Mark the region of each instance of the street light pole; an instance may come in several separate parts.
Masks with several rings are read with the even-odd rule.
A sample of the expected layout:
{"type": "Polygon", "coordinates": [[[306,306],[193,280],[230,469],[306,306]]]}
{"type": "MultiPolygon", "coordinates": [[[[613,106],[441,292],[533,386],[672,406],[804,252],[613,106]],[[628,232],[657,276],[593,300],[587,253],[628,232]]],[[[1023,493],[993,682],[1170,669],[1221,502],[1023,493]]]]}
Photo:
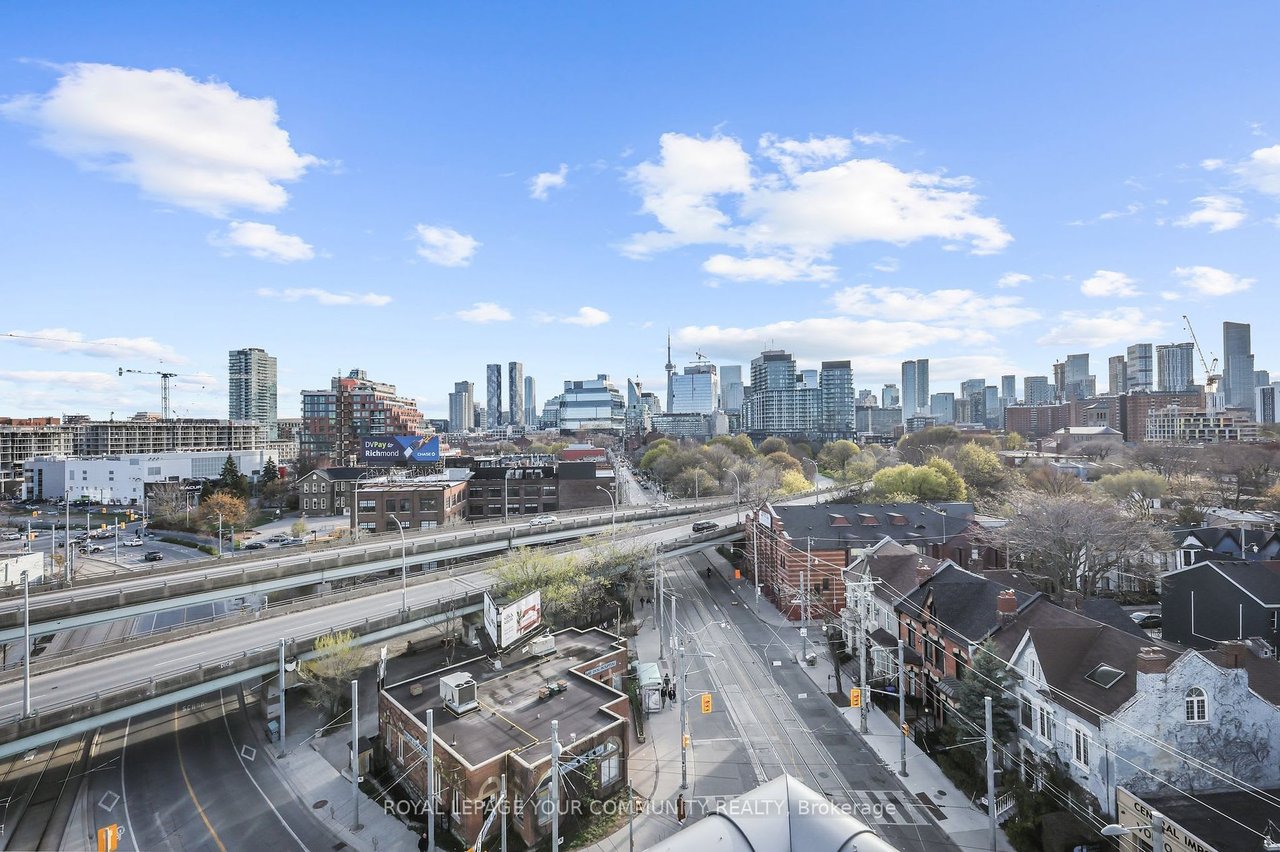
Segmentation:
{"type": "Polygon", "coordinates": [[[218,557],[222,557],[222,525],[223,521],[222,512],[216,512],[218,519],[218,557]]]}
{"type": "Polygon", "coordinates": [[[602,486],[597,485],[595,489],[606,493],[610,500],[611,506],[611,527],[610,532],[611,540],[614,535],[616,528],[616,520],[617,502],[613,493],[602,486]]]}
{"type": "Polygon", "coordinates": [[[31,703],[30,670],[31,643],[30,636],[29,605],[29,572],[24,570],[21,574],[21,580],[23,584],[23,623],[24,641],[23,664],[23,719],[32,716],[31,703]]]}
{"type": "Polygon", "coordinates": [[[740,523],[740,480],[736,473],[727,470],[726,473],[734,478],[735,482],[735,526],[740,523]]]}
{"type": "Polygon", "coordinates": [[[680,789],[687,789],[687,761],[688,739],[687,714],[687,684],[686,679],[687,671],[685,643],[681,642],[679,649],[680,679],[679,693],[680,711],[681,745],[681,780],[680,789]]]}
{"type": "Polygon", "coordinates": [[[908,776],[906,761],[907,726],[905,718],[905,693],[906,681],[905,658],[905,648],[904,641],[900,638],[898,642],[898,667],[899,717],[901,738],[900,747],[900,765],[899,774],[902,778],[908,776]]]}
{"type": "Polygon", "coordinates": [[[396,522],[401,541],[401,562],[402,584],[402,597],[401,612],[406,614],[408,610],[407,595],[407,577],[406,544],[404,530],[404,526],[394,513],[388,513],[388,517],[392,518],[396,522]]]}

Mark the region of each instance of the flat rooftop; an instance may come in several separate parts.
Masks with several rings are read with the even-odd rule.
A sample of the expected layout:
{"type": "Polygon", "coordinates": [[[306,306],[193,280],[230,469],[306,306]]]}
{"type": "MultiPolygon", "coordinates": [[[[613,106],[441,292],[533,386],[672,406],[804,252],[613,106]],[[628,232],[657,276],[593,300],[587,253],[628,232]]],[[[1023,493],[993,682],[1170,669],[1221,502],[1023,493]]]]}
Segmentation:
{"type": "Polygon", "coordinates": [[[517,751],[526,762],[534,763],[550,755],[551,720],[558,720],[561,744],[567,746],[574,738],[583,739],[618,719],[601,708],[620,697],[620,693],[591,679],[571,674],[569,669],[625,647],[625,639],[595,628],[583,631],[569,629],[555,633],[556,653],[545,657],[526,656],[503,660],[503,668],[495,672],[490,661],[482,656],[383,687],[386,694],[425,725],[426,710],[434,710],[434,733],[473,767],[507,751],[517,751]],[[476,681],[480,709],[458,717],[446,708],[440,694],[439,683],[441,676],[464,671],[476,681]],[[556,680],[566,683],[566,689],[543,699],[539,689],[556,680]],[[422,685],[422,694],[414,696],[411,690],[416,685],[422,685]]]}

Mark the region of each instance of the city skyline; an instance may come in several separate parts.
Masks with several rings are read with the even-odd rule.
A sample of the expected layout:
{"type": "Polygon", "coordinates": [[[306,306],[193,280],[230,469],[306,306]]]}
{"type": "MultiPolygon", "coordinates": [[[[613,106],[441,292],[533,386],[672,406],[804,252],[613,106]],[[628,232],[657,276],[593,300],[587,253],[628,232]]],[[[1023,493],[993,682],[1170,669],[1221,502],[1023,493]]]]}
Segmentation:
{"type": "MultiPolygon", "coordinates": [[[[1182,6],[1155,18],[1137,9],[1104,9],[1105,27],[1060,9],[1011,16],[998,9],[823,9],[812,17],[774,8],[726,19],[726,7],[610,10],[606,22],[562,10],[370,9],[351,19],[301,20],[271,9],[213,18],[182,8],[159,18],[140,9],[84,10],[73,19],[41,6],[13,4],[0,11],[0,144],[9,171],[3,215],[6,292],[0,413],[20,417],[159,411],[159,377],[117,374],[117,368],[172,372],[175,416],[226,416],[228,350],[260,346],[278,360],[279,417],[298,417],[302,393],[355,366],[394,384],[428,416],[444,417],[455,382],[482,384],[492,351],[516,354],[545,395],[602,373],[661,389],[668,327],[678,369],[698,360],[745,366],[764,349],[787,349],[802,370],[848,358],[857,388],[900,382],[903,360],[928,360],[932,388],[952,392],[968,377],[1043,376],[1070,354],[1089,352],[1101,388],[1110,356],[1187,340],[1180,315],[1190,314],[1205,352],[1225,363],[1219,328],[1278,307],[1269,276],[1280,176],[1274,100],[1264,83],[1280,66],[1266,39],[1280,12],[1256,3],[1226,14],[1182,6]],[[433,343],[380,346],[411,316],[433,343]],[[358,70],[334,58],[353,37],[371,45],[358,70]],[[201,129],[218,143],[215,155],[171,128],[201,129]],[[714,25],[726,36],[709,54],[701,34],[714,25]],[[105,102],[123,119],[113,125],[89,107],[105,102]],[[433,94],[419,111],[402,105],[424,88],[433,94]],[[777,57],[765,68],[747,58],[754,49],[777,57]],[[1125,62],[1077,62],[1079,56],[1125,56],[1125,62]],[[1229,52],[1212,34],[1235,32],[1229,52]]],[[[1251,350],[1258,369],[1280,364],[1280,345],[1260,328],[1251,350]]]]}

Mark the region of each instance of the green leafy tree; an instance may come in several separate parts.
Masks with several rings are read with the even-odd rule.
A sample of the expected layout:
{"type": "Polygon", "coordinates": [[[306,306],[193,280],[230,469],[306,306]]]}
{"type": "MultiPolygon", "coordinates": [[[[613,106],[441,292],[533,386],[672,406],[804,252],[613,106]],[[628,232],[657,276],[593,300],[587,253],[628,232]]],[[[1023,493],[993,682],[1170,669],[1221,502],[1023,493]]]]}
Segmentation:
{"type": "Polygon", "coordinates": [[[307,525],[305,520],[300,518],[292,523],[290,527],[290,532],[294,538],[301,538],[305,536],[307,531],[307,525]]]}
{"type": "Polygon", "coordinates": [[[760,445],[758,449],[759,454],[765,456],[776,452],[789,453],[791,446],[785,439],[778,437],[768,437],[760,445]]]}
{"type": "Polygon", "coordinates": [[[229,454],[224,464],[219,478],[221,489],[240,497],[245,497],[248,493],[248,480],[239,470],[233,456],[229,454]]]}
{"type": "Polygon", "coordinates": [[[1019,451],[1024,450],[1027,446],[1027,439],[1018,432],[1008,432],[1003,439],[1003,449],[1011,451],[1019,451]]]}
{"type": "MultiPolygon", "coordinates": [[[[1018,708],[1008,667],[996,654],[993,646],[988,641],[979,647],[960,681],[957,698],[957,711],[962,720],[959,724],[963,726],[961,737],[966,740],[985,735],[985,697],[992,697],[992,725],[994,741],[999,745],[1008,746],[1016,742],[1017,730],[1016,716],[1018,708]]],[[[985,742],[978,742],[970,746],[974,754],[980,754],[985,748],[985,742]]]]}
{"type": "Polygon", "coordinates": [[[671,490],[677,497],[704,497],[720,495],[722,491],[721,486],[711,474],[700,467],[691,467],[681,471],[672,479],[671,490]]]}
{"type": "Polygon", "coordinates": [[[819,453],[816,459],[820,467],[825,473],[838,479],[847,462],[861,454],[860,450],[856,444],[847,440],[838,440],[826,444],[819,453]]]}
{"type": "Polygon", "coordinates": [[[649,446],[639,462],[639,468],[648,471],[664,458],[674,455],[676,451],[676,445],[668,439],[660,439],[649,446]]]}
{"type": "Polygon", "coordinates": [[[757,451],[750,439],[746,434],[741,433],[733,436],[718,436],[712,439],[710,444],[714,446],[724,446],[741,459],[751,459],[757,455],[757,451]]]}
{"type": "Polygon", "coordinates": [[[947,448],[964,442],[965,438],[958,430],[949,426],[934,426],[906,435],[898,443],[899,456],[903,461],[914,464],[923,464],[927,459],[943,453],[947,448]]]}
{"type": "Polygon", "coordinates": [[[882,469],[875,474],[872,481],[872,496],[884,502],[914,502],[924,500],[947,500],[951,489],[946,477],[937,469],[930,467],[918,467],[908,464],[903,464],[882,469]]]}
{"type": "Polygon", "coordinates": [[[1122,501],[1130,500],[1135,495],[1145,500],[1156,499],[1164,495],[1168,489],[1168,483],[1165,478],[1154,472],[1135,470],[1102,476],[1097,484],[1100,489],[1115,499],[1122,501]]]}
{"type": "Polygon", "coordinates": [[[801,463],[788,453],[781,451],[775,451],[764,456],[765,462],[775,467],[783,472],[790,471],[800,472],[803,476],[803,469],[801,463]]]}
{"type": "Polygon", "coordinates": [[[945,459],[940,457],[930,458],[925,467],[936,471],[943,476],[947,484],[947,495],[941,499],[952,501],[963,501],[968,499],[967,487],[963,478],[953,465],[945,459]]]}
{"type": "Polygon", "coordinates": [[[787,495],[802,493],[811,490],[811,483],[803,474],[796,470],[787,470],[782,473],[780,481],[779,490],[782,494],[787,495]]]}
{"type": "Polygon", "coordinates": [[[263,468],[262,475],[262,480],[265,486],[275,482],[280,478],[278,466],[273,458],[268,458],[263,468]]]}
{"type": "Polygon", "coordinates": [[[298,669],[300,678],[312,687],[314,704],[326,712],[330,720],[334,719],[349,701],[350,681],[356,678],[365,664],[365,649],[356,643],[354,634],[348,630],[319,636],[315,641],[314,647],[315,657],[302,662],[298,669]]]}
{"type": "Polygon", "coordinates": [[[613,578],[604,572],[602,564],[580,559],[570,554],[554,554],[531,548],[518,548],[500,557],[494,569],[499,593],[517,598],[536,590],[541,592],[543,618],[554,627],[571,626],[584,616],[598,612],[607,600],[613,578]]]}
{"type": "Polygon", "coordinates": [[[990,450],[973,443],[959,445],[951,455],[951,462],[959,473],[968,489],[977,497],[988,498],[1003,490],[1009,478],[1005,467],[996,453],[990,450]]]}

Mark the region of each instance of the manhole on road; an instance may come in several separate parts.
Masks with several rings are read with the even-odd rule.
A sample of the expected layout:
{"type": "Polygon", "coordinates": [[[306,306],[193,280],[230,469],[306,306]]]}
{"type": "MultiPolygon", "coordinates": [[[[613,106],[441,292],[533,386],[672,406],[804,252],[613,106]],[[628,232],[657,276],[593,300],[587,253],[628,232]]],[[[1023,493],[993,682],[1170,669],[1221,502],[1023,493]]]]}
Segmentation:
{"type": "Polygon", "coordinates": [[[328,800],[323,799],[316,802],[312,805],[313,809],[321,809],[325,807],[329,804],[328,800]]]}

